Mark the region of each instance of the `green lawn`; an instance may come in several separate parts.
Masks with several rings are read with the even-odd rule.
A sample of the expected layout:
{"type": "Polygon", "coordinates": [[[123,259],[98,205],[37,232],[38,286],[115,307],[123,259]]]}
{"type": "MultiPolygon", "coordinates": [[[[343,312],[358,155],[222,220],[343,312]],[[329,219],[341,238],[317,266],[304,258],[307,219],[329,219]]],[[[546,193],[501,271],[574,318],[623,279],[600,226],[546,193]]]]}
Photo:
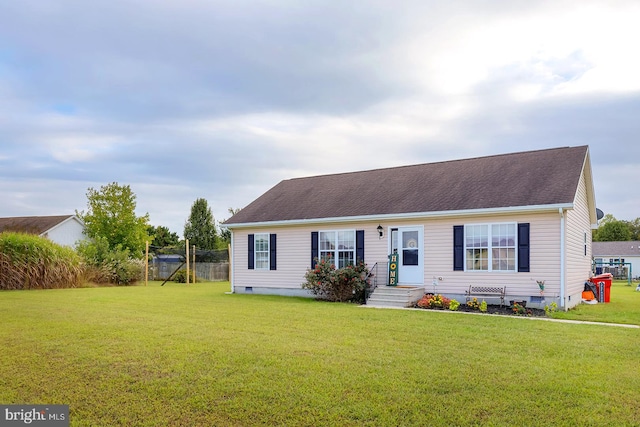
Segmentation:
{"type": "MultiPolygon", "coordinates": [[[[203,283],[188,285],[154,283],[144,286],[33,291],[7,291],[0,294],[0,403],[69,404],[72,426],[250,426],[254,425],[327,426],[500,425],[607,426],[640,426],[640,329],[583,324],[570,324],[522,318],[426,311],[369,309],[347,304],[323,303],[307,299],[248,295],[225,295],[229,283],[203,283]]],[[[609,307],[589,306],[568,314],[594,321],[596,315],[622,321],[608,312],[619,303],[631,312],[628,323],[639,323],[640,295],[616,286],[609,307]]]]}
{"type": "Polygon", "coordinates": [[[556,313],[554,316],[556,318],[613,323],[630,324],[640,325],[640,292],[635,291],[637,284],[634,282],[633,286],[629,286],[628,281],[614,281],[612,285],[610,303],[592,305],[582,304],[575,308],[567,312],[556,313]]]}

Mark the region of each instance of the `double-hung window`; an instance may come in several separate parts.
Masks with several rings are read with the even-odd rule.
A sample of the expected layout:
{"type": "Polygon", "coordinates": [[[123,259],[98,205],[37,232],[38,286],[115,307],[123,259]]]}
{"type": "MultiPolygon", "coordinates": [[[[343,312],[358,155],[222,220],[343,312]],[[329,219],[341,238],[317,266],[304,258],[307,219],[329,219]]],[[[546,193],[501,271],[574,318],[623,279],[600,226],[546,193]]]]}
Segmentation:
{"type": "Polygon", "coordinates": [[[466,267],[466,271],[502,271],[515,272],[517,268],[517,261],[516,257],[517,251],[517,225],[514,223],[502,223],[498,224],[477,224],[465,226],[465,245],[466,267]]]}
{"type": "Polygon", "coordinates": [[[262,233],[260,234],[255,234],[255,238],[254,242],[255,246],[255,269],[269,269],[270,264],[269,261],[269,242],[270,238],[268,233],[262,233]]]}
{"type": "Polygon", "coordinates": [[[319,259],[333,262],[337,268],[341,268],[351,264],[355,264],[356,248],[356,235],[355,230],[345,230],[341,231],[323,231],[319,232],[319,259]]]}

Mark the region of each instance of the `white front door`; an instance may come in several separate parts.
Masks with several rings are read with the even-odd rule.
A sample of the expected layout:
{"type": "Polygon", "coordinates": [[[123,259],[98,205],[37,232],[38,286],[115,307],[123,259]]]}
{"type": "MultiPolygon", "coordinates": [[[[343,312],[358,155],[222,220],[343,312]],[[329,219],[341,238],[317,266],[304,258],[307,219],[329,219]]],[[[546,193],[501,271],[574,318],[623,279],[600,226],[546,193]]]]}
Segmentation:
{"type": "Polygon", "coordinates": [[[423,285],[424,281],[423,229],[422,227],[399,227],[396,229],[392,229],[392,241],[391,245],[392,252],[397,251],[399,255],[398,277],[400,285],[417,284],[423,285]]]}

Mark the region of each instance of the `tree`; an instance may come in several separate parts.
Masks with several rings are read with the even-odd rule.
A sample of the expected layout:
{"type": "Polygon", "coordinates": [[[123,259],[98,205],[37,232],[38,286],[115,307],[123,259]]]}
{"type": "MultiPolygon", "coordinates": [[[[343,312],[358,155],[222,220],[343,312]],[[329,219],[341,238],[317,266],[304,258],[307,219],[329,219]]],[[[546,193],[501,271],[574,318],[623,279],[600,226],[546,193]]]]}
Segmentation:
{"type": "Polygon", "coordinates": [[[640,217],[634,220],[629,222],[629,227],[632,235],[631,236],[631,240],[637,241],[640,240],[640,217]]]}
{"type": "Polygon", "coordinates": [[[626,241],[631,240],[632,234],[629,225],[626,221],[616,220],[612,215],[608,214],[603,218],[603,222],[595,232],[594,241],[626,241]]]}
{"type": "Polygon", "coordinates": [[[217,233],[214,218],[206,200],[202,198],[198,198],[192,206],[190,216],[185,224],[184,231],[184,238],[189,240],[189,245],[194,245],[199,249],[212,250],[216,248],[217,238],[217,233]]]}
{"type": "Polygon", "coordinates": [[[155,246],[161,247],[176,246],[178,245],[180,239],[177,233],[170,231],[168,227],[163,226],[159,226],[155,227],[150,225],[147,230],[147,232],[153,239],[152,243],[155,246]]]}
{"type": "Polygon", "coordinates": [[[138,218],[135,213],[136,203],[136,197],[128,185],[121,186],[116,182],[100,187],[100,191],[90,187],[87,192],[88,208],[87,213],[76,211],[76,215],[85,222],[85,234],[92,239],[103,238],[108,245],[109,250],[126,250],[135,258],[142,258],[144,254],[145,243],[149,238],[147,231],[149,217],[148,213],[138,218]]]}
{"type": "MultiPolygon", "coordinates": [[[[222,249],[226,248],[231,241],[231,233],[229,229],[225,228],[223,228],[222,230],[221,228],[220,236],[222,241],[220,245],[222,249]]],[[[238,208],[234,208],[236,209],[229,207],[228,211],[232,216],[238,213],[242,209],[238,208]]]]}

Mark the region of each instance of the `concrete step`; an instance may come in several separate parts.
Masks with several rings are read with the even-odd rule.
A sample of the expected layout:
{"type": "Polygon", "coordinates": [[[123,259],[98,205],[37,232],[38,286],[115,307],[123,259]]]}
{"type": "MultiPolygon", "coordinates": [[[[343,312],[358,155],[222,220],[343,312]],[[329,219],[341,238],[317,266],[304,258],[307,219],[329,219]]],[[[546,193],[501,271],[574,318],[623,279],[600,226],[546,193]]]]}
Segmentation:
{"type": "Polygon", "coordinates": [[[424,294],[424,286],[408,287],[393,287],[383,286],[376,288],[368,300],[367,305],[375,306],[394,307],[409,307],[419,300],[424,294]]]}

